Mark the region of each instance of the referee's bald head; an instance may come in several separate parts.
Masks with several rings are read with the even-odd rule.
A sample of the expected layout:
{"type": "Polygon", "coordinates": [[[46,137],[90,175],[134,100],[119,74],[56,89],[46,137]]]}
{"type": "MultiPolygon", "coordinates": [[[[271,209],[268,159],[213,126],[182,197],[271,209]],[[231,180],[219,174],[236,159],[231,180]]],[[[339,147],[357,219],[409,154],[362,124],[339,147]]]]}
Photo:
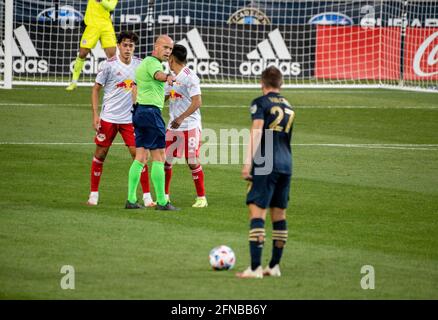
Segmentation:
{"type": "Polygon", "coordinates": [[[173,39],[167,35],[161,35],[157,37],[157,38],[154,45],[154,50],[152,54],[154,56],[160,60],[161,61],[167,61],[169,58],[173,48],[173,39]]]}
{"type": "Polygon", "coordinates": [[[155,45],[162,43],[170,43],[170,41],[173,45],[173,39],[169,36],[165,34],[161,35],[160,35],[156,38],[155,45]]]}

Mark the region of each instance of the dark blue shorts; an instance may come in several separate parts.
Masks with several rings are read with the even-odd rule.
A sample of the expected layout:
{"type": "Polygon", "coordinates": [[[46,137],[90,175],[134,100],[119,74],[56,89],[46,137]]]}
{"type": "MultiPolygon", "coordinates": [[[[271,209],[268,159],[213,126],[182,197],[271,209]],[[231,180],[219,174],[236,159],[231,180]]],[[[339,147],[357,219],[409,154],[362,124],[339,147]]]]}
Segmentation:
{"type": "Polygon", "coordinates": [[[141,147],[152,150],[159,149],[165,149],[165,124],[163,118],[162,118],[160,109],[154,106],[143,105],[139,105],[134,111],[133,118],[133,122],[135,135],[135,139],[136,147],[141,147]]]}
{"type": "Polygon", "coordinates": [[[247,196],[246,204],[254,204],[263,209],[275,207],[282,209],[286,209],[289,201],[289,195],[291,175],[278,173],[274,172],[268,175],[254,175],[253,180],[250,184],[249,190],[247,196]]]}

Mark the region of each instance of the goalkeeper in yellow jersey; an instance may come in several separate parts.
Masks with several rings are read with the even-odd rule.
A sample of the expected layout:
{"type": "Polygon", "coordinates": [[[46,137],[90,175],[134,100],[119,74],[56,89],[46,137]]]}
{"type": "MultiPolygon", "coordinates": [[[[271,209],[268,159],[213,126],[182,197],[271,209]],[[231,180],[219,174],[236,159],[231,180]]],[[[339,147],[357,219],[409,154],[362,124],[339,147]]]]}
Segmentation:
{"type": "Polygon", "coordinates": [[[99,39],[101,40],[101,44],[108,58],[113,57],[116,53],[116,38],[114,28],[111,19],[111,13],[116,7],[118,0],[89,0],[87,6],[84,20],[86,27],[81,37],[79,54],[75,62],[71,84],[65,89],[69,91],[74,90],[77,86],[77,82],[80,76],[86,57],[96,45],[99,39]]]}

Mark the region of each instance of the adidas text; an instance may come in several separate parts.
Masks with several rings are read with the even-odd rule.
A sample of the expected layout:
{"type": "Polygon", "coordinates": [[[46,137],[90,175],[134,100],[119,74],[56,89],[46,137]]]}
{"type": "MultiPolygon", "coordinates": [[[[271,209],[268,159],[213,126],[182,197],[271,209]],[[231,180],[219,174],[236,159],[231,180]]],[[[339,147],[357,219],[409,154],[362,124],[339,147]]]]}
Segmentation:
{"type": "MultiPolygon", "coordinates": [[[[82,72],[84,74],[97,74],[101,66],[106,60],[106,58],[102,59],[96,59],[96,58],[92,56],[90,59],[85,61],[84,64],[82,72]]],[[[70,63],[70,71],[73,72],[74,68],[75,60],[70,63]]]]}
{"type": "Polygon", "coordinates": [[[267,61],[263,59],[258,60],[260,61],[254,62],[246,61],[240,64],[239,70],[242,75],[261,75],[264,69],[270,66],[275,66],[280,70],[283,75],[287,75],[298,76],[301,72],[301,67],[300,63],[296,62],[284,61],[280,62],[279,58],[273,61],[267,61]]]}
{"type": "Polygon", "coordinates": [[[215,75],[219,74],[219,63],[215,61],[200,61],[197,59],[195,59],[187,63],[187,66],[194,71],[200,75],[215,75]]]}
{"type": "MultiPolygon", "coordinates": [[[[39,59],[39,54],[36,49],[29,35],[25,26],[22,25],[14,30],[14,34],[15,38],[12,39],[13,50],[12,51],[13,60],[12,67],[14,73],[28,73],[32,74],[41,73],[48,73],[48,61],[44,59],[39,59]],[[16,41],[18,41],[18,46],[16,41]]],[[[0,72],[4,72],[5,65],[4,56],[4,51],[0,46],[0,57],[2,57],[0,60],[0,72]]]]}
{"type": "MultiPolygon", "coordinates": [[[[48,64],[47,60],[41,59],[40,60],[34,59],[28,59],[23,56],[13,61],[13,72],[16,73],[28,73],[32,74],[41,73],[47,73],[48,71],[48,64]]],[[[0,59],[0,72],[3,73],[4,71],[4,59],[0,59]]]]}

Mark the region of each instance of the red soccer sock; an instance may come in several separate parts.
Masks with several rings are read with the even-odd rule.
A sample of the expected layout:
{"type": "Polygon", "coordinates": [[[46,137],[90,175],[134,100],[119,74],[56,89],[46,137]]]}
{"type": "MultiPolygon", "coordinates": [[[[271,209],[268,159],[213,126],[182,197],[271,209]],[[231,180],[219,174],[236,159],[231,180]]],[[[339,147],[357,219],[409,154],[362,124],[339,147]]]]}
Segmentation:
{"type": "Polygon", "coordinates": [[[143,193],[150,193],[150,186],[149,181],[148,168],[147,164],[145,164],[141,173],[140,181],[142,188],[143,193]]]}
{"type": "Polygon", "coordinates": [[[99,159],[95,157],[93,157],[93,159],[91,169],[91,186],[90,191],[93,192],[98,192],[99,185],[102,172],[103,168],[104,159],[99,159]]]}
{"type": "Polygon", "coordinates": [[[164,165],[165,173],[165,194],[168,195],[170,194],[170,183],[172,176],[172,164],[165,162],[165,167],[164,165]]]}
{"type": "Polygon", "coordinates": [[[195,186],[197,194],[198,197],[202,197],[205,196],[204,176],[204,175],[201,164],[198,167],[193,170],[192,171],[192,176],[195,186]]]}

